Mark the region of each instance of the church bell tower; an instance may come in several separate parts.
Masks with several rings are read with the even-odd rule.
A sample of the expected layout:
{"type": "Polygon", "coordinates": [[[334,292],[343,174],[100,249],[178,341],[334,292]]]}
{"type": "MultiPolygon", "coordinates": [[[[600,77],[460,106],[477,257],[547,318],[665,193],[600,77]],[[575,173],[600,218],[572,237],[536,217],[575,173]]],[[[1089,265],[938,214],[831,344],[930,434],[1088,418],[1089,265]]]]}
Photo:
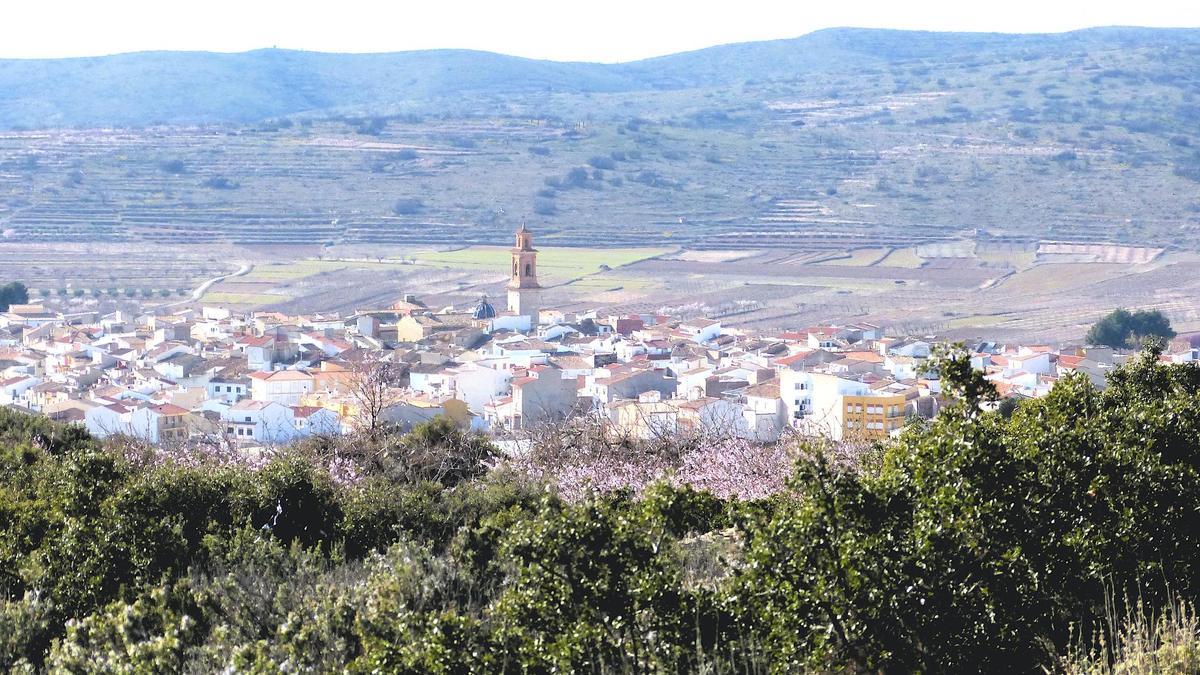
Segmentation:
{"type": "Polygon", "coordinates": [[[508,306],[509,311],[518,315],[530,316],[531,329],[535,329],[539,323],[541,287],[537,280],[537,251],[533,246],[533,236],[523,222],[515,235],[515,245],[511,251],[511,269],[510,280],[507,286],[508,306]]]}

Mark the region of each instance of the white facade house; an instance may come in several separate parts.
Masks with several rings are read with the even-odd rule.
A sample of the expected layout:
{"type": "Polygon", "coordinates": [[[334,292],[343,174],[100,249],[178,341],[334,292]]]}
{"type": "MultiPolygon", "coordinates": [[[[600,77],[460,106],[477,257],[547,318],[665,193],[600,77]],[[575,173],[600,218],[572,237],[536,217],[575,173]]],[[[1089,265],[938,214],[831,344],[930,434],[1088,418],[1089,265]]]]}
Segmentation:
{"type": "Polygon", "coordinates": [[[153,444],[161,444],[186,440],[189,433],[186,422],[188,410],[173,404],[163,404],[138,407],[129,414],[129,434],[153,444]]]}
{"type": "Polygon", "coordinates": [[[789,426],[795,427],[802,420],[812,414],[813,410],[812,389],[812,374],[808,372],[786,368],[779,371],[779,396],[783,403],[786,417],[789,426]]]}
{"type": "Polygon", "coordinates": [[[746,421],[745,425],[749,437],[759,441],[768,442],[776,440],[788,426],[788,417],[787,408],[780,396],[780,386],[778,382],[765,382],[746,388],[746,400],[743,412],[746,421]]]}
{"type": "Polygon", "coordinates": [[[233,378],[227,379],[216,377],[209,380],[205,387],[207,398],[211,400],[220,400],[233,404],[249,395],[249,381],[242,378],[233,378]]]}
{"type": "Polygon", "coordinates": [[[487,331],[491,333],[503,331],[510,331],[522,333],[527,333],[532,331],[533,327],[533,321],[531,316],[527,314],[500,314],[488,320],[487,331]]]}
{"type": "Polygon", "coordinates": [[[189,410],[170,403],[126,405],[121,403],[112,403],[105,405],[97,405],[84,412],[84,424],[91,434],[100,438],[117,434],[122,434],[134,437],[155,445],[187,440],[190,432],[187,418],[189,410]]]}
{"type": "Polygon", "coordinates": [[[0,378],[0,405],[22,405],[24,401],[25,392],[42,382],[42,380],[31,375],[17,375],[9,378],[0,378]]]}
{"type": "Polygon", "coordinates": [[[228,408],[224,421],[225,435],[235,441],[242,443],[276,444],[291,441],[298,435],[293,419],[294,415],[292,408],[275,401],[243,400],[228,408]]]}
{"type": "Polygon", "coordinates": [[[896,380],[907,380],[916,379],[924,369],[924,361],[908,356],[896,355],[888,354],[884,360],[884,367],[896,380]]]}
{"type": "Polygon", "coordinates": [[[295,406],[291,408],[292,412],[293,425],[296,430],[298,436],[307,436],[314,435],[327,436],[340,435],[342,431],[341,421],[337,414],[327,408],[303,406],[295,406]]]}
{"type": "Polygon", "coordinates": [[[112,403],[105,405],[99,405],[86,411],[84,417],[85,426],[91,435],[100,438],[116,434],[130,434],[129,417],[130,409],[119,403],[112,403]]]}
{"type": "Polygon", "coordinates": [[[870,386],[863,382],[841,378],[833,375],[812,372],[809,376],[808,384],[810,389],[811,411],[795,425],[806,433],[820,436],[836,441],[842,439],[844,414],[843,405],[843,396],[866,396],[872,393],[870,386]]]}
{"type": "Polygon", "coordinates": [[[679,324],[679,330],[689,336],[689,338],[698,343],[704,343],[715,339],[721,335],[722,329],[721,322],[709,319],[693,319],[679,324]]]}
{"type": "Polygon", "coordinates": [[[454,370],[452,390],[456,398],[465,402],[472,413],[482,414],[484,406],[508,395],[511,390],[512,373],[503,360],[485,360],[467,364],[454,370]]]}
{"type": "Polygon", "coordinates": [[[1039,375],[1048,375],[1053,374],[1054,370],[1049,353],[1028,351],[1023,351],[1015,356],[1008,356],[1008,371],[1031,373],[1039,375]]]}
{"type": "Polygon", "coordinates": [[[282,370],[267,372],[256,372],[250,374],[251,389],[251,396],[254,400],[275,402],[287,406],[298,405],[302,397],[313,392],[314,388],[314,381],[312,375],[304,371],[294,370],[282,370]]]}

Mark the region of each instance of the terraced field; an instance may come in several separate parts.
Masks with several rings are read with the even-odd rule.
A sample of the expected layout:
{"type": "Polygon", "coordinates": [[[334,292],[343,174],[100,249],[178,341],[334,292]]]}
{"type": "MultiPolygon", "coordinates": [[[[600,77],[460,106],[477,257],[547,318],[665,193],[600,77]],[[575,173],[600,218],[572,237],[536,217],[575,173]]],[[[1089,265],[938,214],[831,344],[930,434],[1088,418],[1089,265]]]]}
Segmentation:
{"type": "MultiPolygon", "coordinates": [[[[539,246],[538,267],[539,280],[544,284],[555,284],[578,279],[610,269],[621,267],[667,253],[670,249],[658,248],[614,248],[596,249],[543,247],[539,246]]],[[[459,269],[478,270],[491,272],[507,270],[510,258],[510,249],[499,247],[473,247],[464,249],[418,253],[414,255],[418,264],[440,265],[459,269]]]]}
{"type": "MultiPolygon", "coordinates": [[[[875,321],[899,333],[934,333],[947,336],[1053,340],[1079,339],[1093,320],[1118,306],[1161,308],[1181,329],[1200,328],[1200,254],[1165,251],[1140,264],[1097,262],[1038,262],[1033,247],[975,245],[972,256],[919,258],[913,248],[844,251],[779,249],[753,252],[748,257],[653,248],[581,249],[541,246],[540,273],[546,288],[546,305],[571,311],[596,309],[614,312],[667,312],[685,316],[717,316],[730,325],[765,329],[790,328],[820,322],[875,321]]],[[[0,279],[22,278],[51,304],[112,309],[181,302],[205,280],[232,272],[242,261],[257,260],[247,274],[231,277],[209,287],[200,304],[300,312],[339,311],[385,306],[406,293],[415,293],[433,307],[468,307],[481,295],[503,299],[508,270],[508,250],[499,246],[443,249],[383,245],[368,247],[156,247],[135,258],[117,244],[38,245],[0,244],[0,279]]],[[[1105,249],[1100,259],[1136,258],[1137,254],[1105,249]]]]}
{"type": "Polygon", "coordinates": [[[183,290],[190,291],[206,279],[234,271],[237,266],[210,250],[149,247],[136,253],[123,246],[96,243],[84,245],[63,244],[13,245],[0,241],[0,279],[21,280],[39,296],[44,291],[51,295],[67,292],[83,291],[90,295],[96,292],[107,295],[117,295],[153,293],[157,298],[162,290],[173,294],[183,290]]]}
{"type": "Polygon", "coordinates": [[[518,93],[494,101],[466,100],[439,114],[281,119],[258,125],[0,132],[0,240],[21,243],[74,241],[288,247],[323,249],[362,245],[418,248],[507,244],[514,224],[527,219],[544,247],[675,248],[696,251],[783,249],[841,255],[854,250],[916,248],[920,258],[964,257],[963,242],[1025,246],[1048,240],[1084,247],[1115,243],[1200,248],[1196,120],[1193,73],[1150,48],[1126,49],[1116,43],[1109,49],[1070,55],[1055,51],[1014,65],[1007,57],[975,55],[968,61],[896,61],[860,71],[822,70],[801,77],[638,92],[518,93]]]}

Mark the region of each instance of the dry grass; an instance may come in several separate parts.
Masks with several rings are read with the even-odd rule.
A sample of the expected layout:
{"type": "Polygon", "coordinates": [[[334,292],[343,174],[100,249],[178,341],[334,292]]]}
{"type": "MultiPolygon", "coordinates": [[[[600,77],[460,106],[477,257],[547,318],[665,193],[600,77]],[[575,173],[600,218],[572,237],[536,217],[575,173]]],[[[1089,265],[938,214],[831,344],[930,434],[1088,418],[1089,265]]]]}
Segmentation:
{"type": "Polygon", "coordinates": [[[1130,266],[1118,264],[1090,263],[1069,263],[1067,264],[1046,264],[1036,265],[1011,277],[1001,285],[1009,293],[1042,295],[1088,285],[1122,276],[1130,272],[1130,266]]]}
{"type": "Polygon", "coordinates": [[[242,305],[257,306],[270,304],[287,300],[286,296],[270,294],[231,293],[227,292],[211,292],[205,294],[201,299],[201,304],[218,305],[242,305]]]}
{"type": "Polygon", "coordinates": [[[714,263],[735,261],[759,255],[763,251],[755,250],[684,250],[677,253],[665,255],[664,259],[680,260],[694,262],[710,262],[714,263]]]}
{"type": "Polygon", "coordinates": [[[977,257],[983,262],[993,266],[1007,266],[1021,271],[1030,267],[1036,262],[1037,253],[1022,251],[985,250],[977,253],[977,257]]]}
{"type": "Polygon", "coordinates": [[[969,240],[961,240],[919,245],[916,250],[916,255],[926,258],[975,258],[976,242],[969,240]]]}
{"type": "Polygon", "coordinates": [[[994,326],[1006,323],[1012,319],[1012,316],[998,315],[976,315],[954,318],[947,323],[947,327],[951,329],[964,328],[972,328],[976,327],[981,328],[994,326]]]}
{"type": "Polygon", "coordinates": [[[570,283],[569,287],[588,291],[599,290],[606,290],[620,288],[628,290],[646,290],[661,287],[661,282],[646,278],[626,277],[616,277],[605,275],[595,275],[576,280],[570,283]]]}
{"type": "Polygon", "coordinates": [[[865,267],[878,264],[886,257],[890,256],[890,249],[882,248],[862,248],[853,250],[848,252],[848,257],[838,258],[833,258],[816,264],[829,265],[856,266],[865,267]]]}
{"type": "MultiPolygon", "coordinates": [[[[655,248],[621,248],[603,249],[539,247],[538,266],[539,277],[544,281],[555,283],[576,279],[602,271],[602,266],[617,268],[666,253],[669,249],[655,248]]],[[[494,272],[501,277],[506,276],[510,259],[510,249],[499,247],[471,247],[458,250],[422,253],[417,255],[418,262],[467,270],[494,272]]]]}
{"type": "Polygon", "coordinates": [[[913,248],[899,248],[893,250],[881,260],[876,263],[877,266],[913,269],[919,268],[927,262],[918,255],[913,248]]]}
{"type": "Polygon", "coordinates": [[[1180,675],[1200,672],[1200,624],[1194,606],[1183,600],[1178,600],[1161,612],[1151,613],[1139,602],[1120,620],[1110,616],[1104,629],[1091,647],[1075,646],[1061,664],[1061,670],[1069,675],[1180,675]]]}

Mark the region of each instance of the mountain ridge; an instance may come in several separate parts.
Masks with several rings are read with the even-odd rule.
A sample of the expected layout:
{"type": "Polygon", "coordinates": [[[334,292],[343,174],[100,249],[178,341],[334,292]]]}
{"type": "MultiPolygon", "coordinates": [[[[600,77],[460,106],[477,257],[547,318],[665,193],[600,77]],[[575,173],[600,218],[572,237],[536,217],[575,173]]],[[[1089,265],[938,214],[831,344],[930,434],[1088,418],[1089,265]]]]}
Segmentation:
{"type": "Polygon", "coordinates": [[[827,28],[794,38],[728,44],[616,64],[573,61],[550,61],[468,49],[445,49],[356,54],[266,48],[237,53],[152,51],[93,57],[0,60],[0,129],[179,124],[244,124],[293,115],[427,113],[444,108],[446,99],[464,95],[502,97],[529,94],[589,94],[722,87],[753,80],[769,81],[915,61],[953,62],[985,55],[1018,59],[1022,53],[1061,54],[1079,50],[1200,47],[1200,28],[1098,27],[1063,33],[959,33],[849,28],[827,28]]]}

